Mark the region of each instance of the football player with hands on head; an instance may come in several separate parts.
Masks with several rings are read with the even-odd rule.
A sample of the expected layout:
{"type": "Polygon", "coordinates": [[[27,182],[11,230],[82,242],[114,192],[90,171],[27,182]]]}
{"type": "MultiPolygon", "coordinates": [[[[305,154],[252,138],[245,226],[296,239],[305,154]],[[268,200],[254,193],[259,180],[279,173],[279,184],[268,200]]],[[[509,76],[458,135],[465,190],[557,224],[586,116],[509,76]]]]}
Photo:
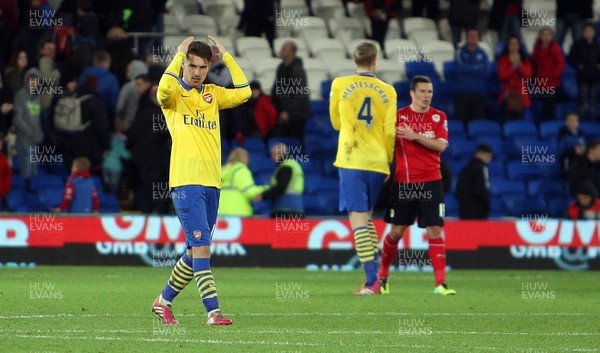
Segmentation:
{"type": "Polygon", "coordinates": [[[176,264],[164,288],[152,305],[152,310],[164,324],[178,324],[171,309],[173,300],[185,286],[194,280],[208,316],[207,325],[228,325],[233,322],[221,313],[215,284],[210,265],[210,246],[216,223],[221,183],[221,141],[219,121],[219,110],[237,107],[250,99],[251,91],[246,76],[230,54],[214,37],[208,36],[214,47],[191,36],[181,42],[173,59],[165,71],[158,86],[157,99],[162,109],[172,140],[169,182],[174,207],[184,232],[187,250],[176,264]],[[234,88],[228,89],[212,84],[203,84],[212,63],[223,59],[231,74],[234,88]]]}

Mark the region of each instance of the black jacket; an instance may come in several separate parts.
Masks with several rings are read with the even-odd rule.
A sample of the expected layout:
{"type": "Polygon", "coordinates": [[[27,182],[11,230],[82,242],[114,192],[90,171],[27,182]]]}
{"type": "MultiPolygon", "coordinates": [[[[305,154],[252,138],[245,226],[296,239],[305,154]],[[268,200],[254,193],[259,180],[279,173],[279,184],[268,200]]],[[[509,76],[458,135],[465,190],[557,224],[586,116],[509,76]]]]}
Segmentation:
{"type": "Polygon", "coordinates": [[[451,26],[458,26],[466,28],[475,28],[477,24],[479,18],[479,14],[480,0],[448,0],[450,4],[448,11],[448,21],[451,26]]]}
{"type": "Polygon", "coordinates": [[[596,189],[596,191],[600,190],[600,163],[590,161],[585,155],[578,158],[573,165],[568,174],[569,190],[574,197],[576,193],[578,188],[586,181],[591,181],[596,189]]]}
{"type": "Polygon", "coordinates": [[[516,5],[518,9],[516,14],[522,19],[522,0],[494,0],[490,13],[490,18],[489,22],[488,27],[499,32],[502,30],[506,17],[506,11],[509,5],[516,5]]]}
{"type": "Polygon", "coordinates": [[[593,11],[593,0],[556,0],[557,4],[556,15],[558,19],[564,18],[567,14],[572,13],[579,13],[582,19],[594,18],[593,11]]]}
{"type": "Polygon", "coordinates": [[[132,162],[141,169],[160,169],[163,171],[168,171],[170,155],[171,140],[169,132],[167,128],[164,116],[160,108],[154,100],[152,96],[152,88],[150,88],[140,96],[138,108],[134,120],[127,133],[127,148],[132,154],[132,162]]]}
{"type": "Polygon", "coordinates": [[[456,193],[459,203],[459,215],[461,219],[487,219],[490,208],[490,200],[488,188],[486,188],[484,171],[487,167],[484,162],[477,158],[473,158],[461,171],[458,180],[456,193]]]}
{"type": "Polygon", "coordinates": [[[574,43],[574,44],[567,58],[569,64],[577,70],[577,80],[580,82],[590,83],[597,82],[600,77],[597,65],[600,64],[600,43],[596,42],[590,43],[583,39],[574,43]]]}
{"type": "Polygon", "coordinates": [[[282,62],[277,69],[276,78],[273,86],[271,95],[275,106],[278,112],[288,111],[290,120],[306,120],[310,115],[311,106],[306,72],[303,67],[301,58],[296,58],[289,66],[282,62]]]}

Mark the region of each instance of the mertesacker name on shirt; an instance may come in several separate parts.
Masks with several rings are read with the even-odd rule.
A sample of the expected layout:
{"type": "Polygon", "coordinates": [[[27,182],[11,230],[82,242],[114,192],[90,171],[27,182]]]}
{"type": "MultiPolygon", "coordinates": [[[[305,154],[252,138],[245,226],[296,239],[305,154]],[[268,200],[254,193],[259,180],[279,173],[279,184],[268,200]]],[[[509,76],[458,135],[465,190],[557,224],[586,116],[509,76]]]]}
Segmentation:
{"type": "Polygon", "coordinates": [[[352,83],[345,88],[342,98],[344,99],[348,99],[351,93],[355,90],[359,88],[366,88],[374,90],[382,99],[384,104],[389,103],[389,98],[381,86],[375,84],[371,82],[363,81],[352,83]]]}

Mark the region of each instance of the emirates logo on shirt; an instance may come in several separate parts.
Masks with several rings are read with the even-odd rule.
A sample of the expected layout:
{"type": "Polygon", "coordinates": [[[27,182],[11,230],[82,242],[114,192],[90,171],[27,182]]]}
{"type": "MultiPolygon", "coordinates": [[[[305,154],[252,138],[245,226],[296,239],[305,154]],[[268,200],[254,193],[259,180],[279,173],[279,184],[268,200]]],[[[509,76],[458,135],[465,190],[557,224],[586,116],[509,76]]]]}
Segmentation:
{"type": "Polygon", "coordinates": [[[213,100],[213,97],[211,93],[207,93],[203,95],[203,98],[206,103],[211,104],[213,100]]]}

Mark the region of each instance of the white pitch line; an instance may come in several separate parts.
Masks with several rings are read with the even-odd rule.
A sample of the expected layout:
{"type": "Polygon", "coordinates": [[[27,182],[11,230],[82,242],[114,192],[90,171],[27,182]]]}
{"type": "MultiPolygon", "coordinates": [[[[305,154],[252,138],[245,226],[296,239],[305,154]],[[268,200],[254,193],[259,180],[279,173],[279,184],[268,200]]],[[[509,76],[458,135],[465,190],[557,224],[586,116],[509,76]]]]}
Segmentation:
{"type": "MultiPolygon", "coordinates": [[[[104,337],[100,336],[88,337],[83,336],[79,337],[40,335],[17,335],[12,337],[28,339],[45,339],[80,340],[113,341],[134,341],[149,342],[180,343],[196,343],[228,345],[262,345],[285,346],[326,347],[331,345],[311,342],[298,342],[258,341],[233,341],[213,339],[208,340],[196,339],[174,338],[176,339],[158,338],[120,337],[104,337]]],[[[451,349],[448,347],[439,347],[427,345],[405,344],[398,344],[394,345],[386,344],[380,345],[356,344],[348,345],[341,342],[332,342],[332,345],[338,347],[383,348],[400,348],[423,349],[430,351],[433,349],[441,349],[446,350],[451,349]]],[[[552,349],[553,351],[574,352],[598,352],[600,349],[576,348],[569,348],[567,349],[552,349]]],[[[506,351],[506,347],[501,347],[487,346],[485,347],[473,347],[474,349],[481,350],[506,351]]],[[[538,348],[521,348],[513,347],[513,349],[517,349],[522,351],[531,350],[535,350],[538,348]]]]}
{"type": "MultiPolygon", "coordinates": [[[[250,334],[289,334],[332,335],[336,335],[340,334],[347,335],[391,335],[414,336],[430,336],[434,334],[465,335],[503,335],[526,336],[600,336],[600,332],[513,332],[491,331],[438,331],[430,330],[431,334],[421,334],[417,333],[413,334],[408,333],[400,335],[399,331],[383,331],[379,330],[369,331],[344,331],[338,330],[334,331],[296,330],[289,329],[287,330],[243,330],[243,333],[250,334]]],[[[0,332],[15,333],[117,333],[151,333],[155,331],[167,331],[185,330],[186,328],[182,326],[173,326],[162,325],[158,326],[154,326],[153,329],[141,330],[52,330],[0,329],[0,332]]],[[[221,333],[232,333],[239,334],[239,332],[229,332],[225,331],[221,333]]],[[[171,334],[182,334],[174,332],[171,334]]]]}
{"type": "MultiPolygon", "coordinates": [[[[308,316],[330,316],[334,317],[357,316],[542,316],[546,317],[559,316],[599,316],[595,313],[570,313],[566,312],[558,313],[523,313],[519,312],[507,313],[455,313],[451,312],[429,313],[409,313],[387,312],[383,313],[361,312],[352,312],[344,313],[332,312],[328,313],[324,312],[259,312],[249,313],[228,313],[228,316],[308,316]]],[[[88,317],[92,318],[99,317],[139,317],[148,315],[140,313],[118,314],[105,313],[103,314],[45,314],[23,315],[10,315],[0,316],[0,319],[24,319],[47,318],[61,318],[88,317]]],[[[194,313],[180,313],[176,316],[194,316],[199,315],[194,313]]]]}

